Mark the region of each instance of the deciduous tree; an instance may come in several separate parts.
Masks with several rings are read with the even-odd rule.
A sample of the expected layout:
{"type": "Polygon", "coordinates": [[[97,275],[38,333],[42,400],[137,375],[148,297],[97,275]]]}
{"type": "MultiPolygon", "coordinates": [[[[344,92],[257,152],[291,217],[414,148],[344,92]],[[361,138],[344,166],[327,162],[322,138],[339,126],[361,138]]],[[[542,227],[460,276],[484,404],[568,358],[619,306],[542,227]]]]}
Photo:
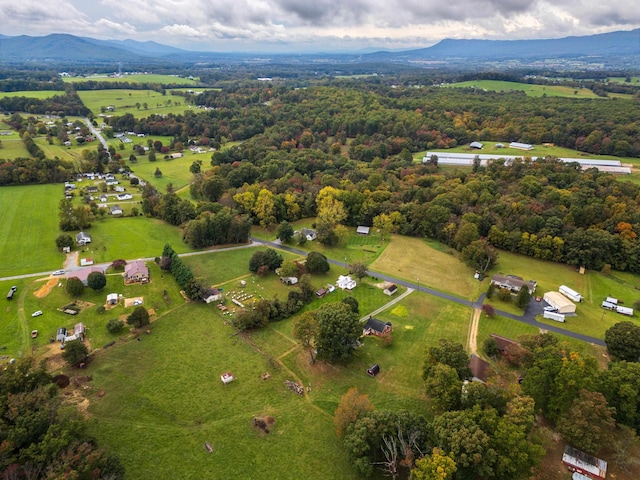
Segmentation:
{"type": "Polygon", "coordinates": [[[437,345],[428,347],[423,369],[423,380],[432,375],[433,369],[440,363],[450,366],[456,371],[460,381],[471,377],[471,372],[468,366],[469,358],[462,345],[447,339],[440,339],[437,345]]]}
{"type": "Polygon", "coordinates": [[[87,278],[87,285],[95,291],[98,291],[105,287],[107,283],[107,279],[104,273],[96,271],[90,273],[87,278]]]}
{"type": "Polygon", "coordinates": [[[147,310],[144,306],[136,306],[133,311],[127,318],[127,324],[128,324],[136,328],[140,328],[149,324],[149,314],[147,310]]]}
{"type": "Polygon", "coordinates": [[[317,355],[318,359],[330,362],[343,363],[349,360],[355,349],[357,341],[362,333],[362,329],[359,322],[358,316],[354,313],[348,305],[340,302],[333,302],[322,305],[316,312],[316,316],[318,323],[318,332],[316,336],[317,355]]]}
{"type": "Polygon", "coordinates": [[[83,292],[85,287],[82,281],[77,277],[68,277],[66,283],[65,289],[68,294],[74,297],[79,297],[83,292]]]}
{"type": "Polygon", "coordinates": [[[640,327],[629,321],[617,322],[605,332],[605,341],[608,353],[616,359],[634,362],[640,362],[640,327]]]}
{"type": "Polygon", "coordinates": [[[74,366],[86,360],[88,356],[88,350],[85,344],[80,340],[74,340],[72,341],[65,342],[65,346],[64,350],[62,354],[63,359],[70,365],[74,366]]]}
{"type": "Polygon", "coordinates": [[[368,394],[360,394],[357,388],[353,387],[348,390],[341,398],[340,402],[334,414],[334,423],[336,426],[336,433],[339,438],[343,438],[347,431],[347,428],[358,420],[374,410],[374,405],[370,400],[368,394]]]}

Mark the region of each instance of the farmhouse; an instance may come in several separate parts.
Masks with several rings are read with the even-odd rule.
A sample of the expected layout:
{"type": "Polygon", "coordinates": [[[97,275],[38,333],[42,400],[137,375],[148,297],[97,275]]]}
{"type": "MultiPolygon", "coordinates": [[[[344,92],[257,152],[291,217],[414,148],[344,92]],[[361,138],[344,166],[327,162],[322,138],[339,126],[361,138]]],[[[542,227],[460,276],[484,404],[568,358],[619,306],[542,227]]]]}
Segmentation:
{"type": "Polygon", "coordinates": [[[398,289],[396,285],[395,284],[391,284],[384,289],[383,292],[386,295],[391,296],[397,293],[398,291],[398,289]]]}
{"type": "Polygon", "coordinates": [[[133,282],[147,283],[149,280],[149,271],[144,261],[138,260],[127,264],[125,267],[125,271],[124,275],[125,283],[135,283],[133,282]]]}
{"type": "Polygon", "coordinates": [[[380,337],[387,334],[391,333],[392,329],[392,322],[384,322],[375,318],[369,317],[367,321],[363,327],[363,335],[369,336],[370,335],[374,335],[380,337]]]}
{"type": "Polygon", "coordinates": [[[304,235],[308,241],[312,241],[316,239],[317,237],[317,233],[315,230],[311,229],[303,228],[301,231],[302,235],[304,235]]]}
{"type": "Polygon", "coordinates": [[[111,207],[110,210],[111,215],[122,215],[123,213],[123,211],[121,207],[117,205],[115,205],[111,207]]]}
{"type": "Polygon", "coordinates": [[[283,284],[288,285],[294,285],[298,283],[298,278],[296,277],[280,277],[280,280],[283,284]]]}
{"type": "Polygon", "coordinates": [[[77,277],[86,287],[88,284],[88,277],[91,273],[96,272],[104,273],[104,268],[99,266],[91,266],[89,267],[83,268],[74,272],[70,274],[69,273],[69,277],[77,277]]]}
{"type": "Polygon", "coordinates": [[[358,226],[356,232],[357,234],[362,235],[369,235],[370,231],[370,227],[366,226],[358,226]]]}
{"type": "Polygon", "coordinates": [[[562,463],[566,465],[569,470],[583,474],[591,478],[603,480],[606,478],[607,466],[607,462],[579,450],[571,446],[567,445],[565,448],[562,458],[562,463]]]}
{"type": "Polygon", "coordinates": [[[86,188],[86,192],[89,193],[98,193],[98,187],[96,186],[89,186],[87,187],[86,188]]]}
{"type": "Polygon", "coordinates": [[[355,288],[356,286],[356,281],[351,278],[350,276],[346,275],[340,275],[337,282],[337,287],[343,290],[351,290],[355,288]]]}
{"type": "Polygon", "coordinates": [[[90,243],[91,243],[91,236],[83,232],[79,232],[76,236],[76,243],[79,245],[86,245],[90,243]]]}
{"type": "Polygon", "coordinates": [[[491,368],[489,363],[474,354],[472,354],[469,361],[468,366],[472,373],[472,381],[479,381],[485,383],[491,373],[491,368]]]}
{"type": "Polygon", "coordinates": [[[219,289],[214,288],[210,288],[205,292],[203,300],[208,304],[213,302],[222,300],[223,296],[219,289]]]}
{"type": "Polygon", "coordinates": [[[557,313],[564,314],[575,313],[576,309],[576,305],[570,301],[568,299],[558,292],[552,292],[544,293],[544,299],[548,304],[556,309],[557,313]]]}
{"type": "Polygon", "coordinates": [[[498,275],[500,274],[492,276],[491,283],[495,285],[499,288],[505,288],[516,294],[524,287],[528,288],[530,294],[534,294],[537,284],[535,281],[525,281],[520,277],[512,275],[498,275]]]}
{"type": "Polygon", "coordinates": [[[508,353],[508,349],[512,347],[519,346],[519,342],[510,339],[499,335],[494,334],[490,334],[490,337],[494,339],[501,353],[504,354],[508,353]]]}
{"type": "Polygon", "coordinates": [[[133,198],[133,197],[131,194],[127,193],[120,193],[116,195],[116,198],[119,200],[129,200],[133,198]]]}
{"type": "Polygon", "coordinates": [[[100,196],[100,201],[104,203],[108,201],[108,197],[104,194],[100,196]]]}

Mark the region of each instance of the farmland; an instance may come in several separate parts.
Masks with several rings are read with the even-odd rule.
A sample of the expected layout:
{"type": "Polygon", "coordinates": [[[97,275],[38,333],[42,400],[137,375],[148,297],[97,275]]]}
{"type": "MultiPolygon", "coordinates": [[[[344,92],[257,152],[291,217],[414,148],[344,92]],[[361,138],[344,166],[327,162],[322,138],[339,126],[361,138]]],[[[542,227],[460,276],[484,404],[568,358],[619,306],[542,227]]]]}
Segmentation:
{"type": "Polygon", "coordinates": [[[126,74],[122,76],[113,76],[105,74],[96,74],[94,75],[72,77],[70,76],[62,77],[65,82],[72,83],[91,81],[107,82],[111,83],[118,82],[143,83],[155,83],[165,85],[194,85],[198,84],[197,79],[191,79],[175,75],[149,74],[126,74]]]}
{"type": "MultiPolygon", "coordinates": [[[[592,99],[600,98],[590,90],[585,88],[575,88],[567,86],[553,85],[543,85],[492,80],[474,80],[472,81],[460,82],[447,85],[447,87],[458,88],[475,88],[483,90],[500,92],[511,91],[523,91],[527,96],[536,97],[540,97],[544,96],[553,97],[581,98],[592,99]]],[[[628,99],[632,96],[626,96],[628,99]]]]}
{"type": "Polygon", "coordinates": [[[119,89],[115,90],[79,91],[78,94],[84,103],[92,112],[96,116],[102,113],[106,113],[109,106],[115,107],[112,114],[121,116],[130,113],[139,118],[148,116],[152,114],[161,114],[166,115],[170,113],[180,114],[192,107],[184,103],[185,101],[184,97],[168,94],[164,95],[153,90],[134,90],[119,89]]]}
{"type": "Polygon", "coordinates": [[[8,92],[0,92],[0,98],[7,97],[22,97],[43,99],[48,98],[55,96],[64,95],[65,93],[64,91],[52,90],[38,90],[28,91],[24,91],[8,92]]]}

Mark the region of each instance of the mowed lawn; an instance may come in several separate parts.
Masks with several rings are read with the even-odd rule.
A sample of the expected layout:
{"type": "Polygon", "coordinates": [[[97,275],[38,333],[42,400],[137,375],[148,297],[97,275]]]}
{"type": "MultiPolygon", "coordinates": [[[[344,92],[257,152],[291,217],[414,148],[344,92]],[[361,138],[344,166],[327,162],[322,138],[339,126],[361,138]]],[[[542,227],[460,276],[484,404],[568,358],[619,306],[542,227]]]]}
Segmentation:
{"type": "Polygon", "coordinates": [[[4,260],[0,265],[0,277],[52,270],[61,267],[65,257],[56,249],[55,240],[59,233],[58,226],[58,201],[62,190],[61,185],[35,185],[33,186],[10,186],[0,188],[0,203],[3,207],[0,211],[0,254],[4,260]]]}
{"type": "Polygon", "coordinates": [[[168,113],[180,114],[192,107],[185,104],[185,98],[180,96],[176,96],[169,94],[164,95],[153,90],[119,90],[103,90],[79,91],[78,94],[83,102],[96,116],[103,112],[101,107],[106,107],[111,106],[115,107],[115,111],[107,113],[113,115],[120,116],[130,113],[139,118],[147,117],[152,114],[170,114],[168,113]],[[143,107],[146,102],[147,108],[143,107]],[[138,109],[136,103],[140,105],[138,109]]]}
{"type": "Polygon", "coordinates": [[[481,292],[480,283],[473,278],[474,271],[459,260],[454,250],[435,242],[431,242],[418,238],[393,235],[392,240],[381,255],[368,267],[373,271],[377,271],[398,277],[417,284],[453,294],[469,300],[476,300],[481,292]]]}
{"type": "Polygon", "coordinates": [[[50,98],[54,96],[60,96],[65,95],[65,91],[51,90],[38,90],[34,91],[28,90],[29,91],[5,92],[0,92],[0,98],[5,98],[22,97],[42,99],[50,98]]]}

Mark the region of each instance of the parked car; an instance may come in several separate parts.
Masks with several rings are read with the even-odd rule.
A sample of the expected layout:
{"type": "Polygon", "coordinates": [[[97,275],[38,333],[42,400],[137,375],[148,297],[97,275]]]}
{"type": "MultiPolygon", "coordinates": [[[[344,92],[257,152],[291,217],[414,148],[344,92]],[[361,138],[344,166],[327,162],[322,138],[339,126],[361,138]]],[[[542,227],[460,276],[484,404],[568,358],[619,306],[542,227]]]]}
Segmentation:
{"type": "Polygon", "coordinates": [[[558,309],[556,307],[552,306],[546,306],[545,308],[544,306],[544,311],[552,312],[556,312],[558,309]]]}
{"type": "Polygon", "coordinates": [[[35,317],[40,316],[44,313],[40,310],[37,311],[33,313],[32,312],[32,317],[35,317]]]}
{"type": "Polygon", "coordinates": [[[65,270],[60,269],[62,270],[57,270],[52,273],[52,275],[56,276],[63,275],[65,274],[65,270]]]}

